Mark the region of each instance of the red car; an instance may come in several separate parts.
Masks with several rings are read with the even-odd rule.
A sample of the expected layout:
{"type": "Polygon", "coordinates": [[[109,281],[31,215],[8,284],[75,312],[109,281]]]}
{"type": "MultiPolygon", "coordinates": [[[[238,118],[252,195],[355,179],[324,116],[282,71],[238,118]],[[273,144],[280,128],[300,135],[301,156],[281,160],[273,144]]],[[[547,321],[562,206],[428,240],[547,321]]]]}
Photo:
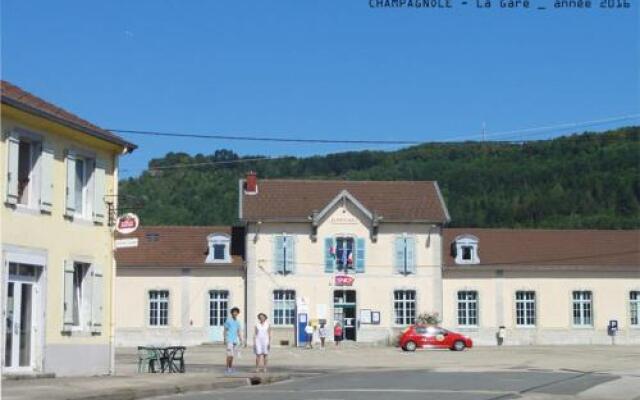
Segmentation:
{"type": "Polygon", "coordinates": [[[439,327],[419,325],[412,325],[403,333],[400,339],[399,346],[405,351],[414,351],[418,348],[431,348],[448,349],[457,351],[461,351],[467,348],[471,348],[473,344],[471,339],[463,335],[439,327]]]}

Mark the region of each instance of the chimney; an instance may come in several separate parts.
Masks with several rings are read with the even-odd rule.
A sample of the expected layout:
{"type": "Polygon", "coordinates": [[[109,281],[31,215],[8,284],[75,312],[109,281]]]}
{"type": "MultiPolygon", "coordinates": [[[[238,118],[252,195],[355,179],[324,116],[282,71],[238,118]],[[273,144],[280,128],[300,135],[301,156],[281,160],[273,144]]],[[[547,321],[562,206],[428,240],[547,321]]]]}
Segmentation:
{"type": "Polygon", "coordinates": [[[245,194],[257,194],[258,190],[257,181],[257,175],[255,171],[250,171],[246,174],[245,189],[245,194]]]}

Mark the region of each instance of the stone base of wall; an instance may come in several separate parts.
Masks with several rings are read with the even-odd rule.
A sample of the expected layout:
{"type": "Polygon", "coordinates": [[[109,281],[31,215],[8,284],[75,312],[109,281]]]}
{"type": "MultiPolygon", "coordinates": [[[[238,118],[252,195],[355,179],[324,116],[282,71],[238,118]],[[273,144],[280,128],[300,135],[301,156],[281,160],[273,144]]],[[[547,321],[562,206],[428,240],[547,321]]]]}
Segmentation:
{"type": "Polygon", "coordinates": [[[159,345],[167,345],[194,346],[210,342],[208,329],[194,328],[185,330],[172,328],[118,328],[116,331],[116,346],[121,347],[129,347],[159,345]]]}
{"type": "MultiPolygon", "coordinates": [[[[613,344],[622,345],[640,345],[640,330],[631,330],[621,331],[613,338],[607,334],[607,330],[593,329],[546,329],[542,330],[534,329],[513,329],[507,330],[502,345],[508,346],[529,345],[609,345],[613,344]]],[[[456,331],[472,338],[474,345],[483,346],[494,346],[499,344],[497,335],[498,329],[482,329],[471,331],[464,331],[462,330],[456,331]]]]}
{"type": "Polygon", "coordinates": [[[110,374],[111,353],[109,344],[100,345],[74,344],[47,344],[45,349],[44,368],[44,373],[54,373],[57,377],[64,376],[85,376],[106,375],[110,374]]]}

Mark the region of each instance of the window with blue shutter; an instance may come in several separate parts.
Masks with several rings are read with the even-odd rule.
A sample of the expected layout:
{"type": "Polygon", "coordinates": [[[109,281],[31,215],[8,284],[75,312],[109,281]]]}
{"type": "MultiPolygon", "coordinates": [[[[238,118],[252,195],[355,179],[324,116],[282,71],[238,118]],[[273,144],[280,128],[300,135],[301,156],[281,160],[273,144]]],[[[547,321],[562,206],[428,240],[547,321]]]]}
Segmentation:
{"type": "Polygon", "coordinates": [[[279,235],[275,237],[274,250],[274,272],[286,275],[295,272],[295,241],[293,236],[285,235],[279,235]]]}
{"type": "Polygon", "coordinates": [[[356,238],[356,258],[355,262],[356,266],[356,272],[361,273],[365,272],[365,238],[356,238]]]}
{"type": "Polygon", "coordinates": [[[415,252],[415,246],[416,242],[415,237],[407,236],[400,236],[395,239],[394,253],[396,273],[405,274],[415,274],[417,270],[415,252]]]}
{"type": "Polygon", "coordinates": [[[335,261],[335,254],[334,239],[330,237],[326,237],[324,246],[325,262],[325,273],[333,273],[334,269],[335,261]]]}
{"type": "Polygon", "coordinates": [[[284,236],[275,236],[274,249],[274,273],[284,273],[285,262],[284,243],[284,236]]]}

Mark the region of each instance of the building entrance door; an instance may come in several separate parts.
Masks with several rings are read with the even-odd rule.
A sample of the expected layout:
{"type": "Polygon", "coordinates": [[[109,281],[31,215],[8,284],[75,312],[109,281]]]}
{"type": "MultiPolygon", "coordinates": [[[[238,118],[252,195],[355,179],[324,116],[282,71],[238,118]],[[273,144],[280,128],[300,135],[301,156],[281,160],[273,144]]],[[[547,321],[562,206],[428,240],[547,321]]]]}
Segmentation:
{"type": "Polygon", "coordinates": [[[17,372],[34,371],[34,352],[35,330],[34,316],[36,315],[35,302],[37,279],[39,272],[39,267],[25,264],[9,263],[9,274],[5,294],[5,317],[4,354],[3,365],[6,372],[17,372]]]}
{"type": "Polygon", "coordinates": [[[340,289],[334,291],[334,321],[340,323],[343,328],[343,336],[344,340],[349,340],[356,341],[357,334],[356,307],[356,290],[344,290],[340,289]]]}
{"type": "Polygon", "coordinates": [[[224,322],[226,321],[228,314],[229,292],[225,290],[213,290],[209,292],[209,340],[212,342],[222,342],[224,339],[224,322]]]}

